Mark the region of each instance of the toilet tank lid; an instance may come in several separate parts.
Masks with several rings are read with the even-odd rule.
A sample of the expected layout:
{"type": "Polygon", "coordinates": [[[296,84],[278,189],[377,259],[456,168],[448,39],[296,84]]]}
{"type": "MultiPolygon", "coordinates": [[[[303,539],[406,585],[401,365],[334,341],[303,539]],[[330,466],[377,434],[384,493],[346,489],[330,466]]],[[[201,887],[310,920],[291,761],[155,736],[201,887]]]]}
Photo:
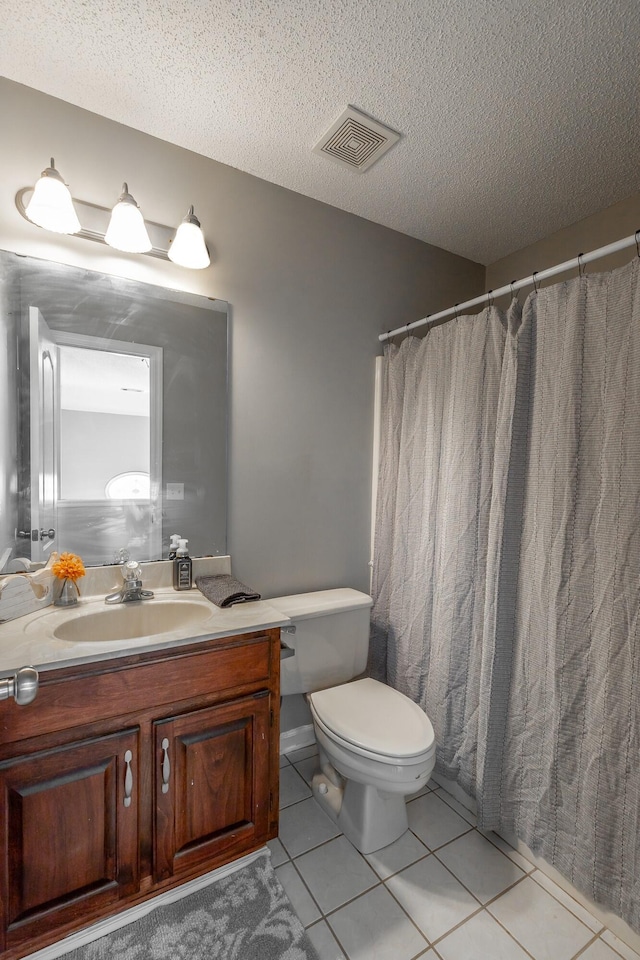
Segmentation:
{"type": "Polygon", "coordinates": [[[270,599],[269,603],[284,615],[295,621],[358,609],[371,607],[373,602],[370,596],[354,589],[348,588],[339,588],[298,594],[270,599]]]}

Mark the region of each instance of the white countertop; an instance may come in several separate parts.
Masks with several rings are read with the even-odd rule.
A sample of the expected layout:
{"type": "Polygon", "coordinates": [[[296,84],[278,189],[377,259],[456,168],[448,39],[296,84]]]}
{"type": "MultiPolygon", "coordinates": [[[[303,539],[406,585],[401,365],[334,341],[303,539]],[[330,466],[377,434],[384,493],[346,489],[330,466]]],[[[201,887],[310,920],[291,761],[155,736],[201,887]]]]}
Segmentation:
{"type": "MultiPolygon", "coordinates": [[[[71,618],[78,620],[117,608],[105,606],[104,596],[92,596],[82,600],[74,607],[61,607],[49,606],[40,611],[0,624],[0,677],[10,675],[22,666],[31,665],[42,671],[98,660],[104,660],[196,642],[286,625],[290,622],[288,617],[266,601],[253,601],[222,609],[208,601],[197,589],[177,592],[168,586],[154,589],[154,597],[135,604],[161,604],[186,602],[202,607],[202,617],[195,627],[179,627],[149,636],[122,640],[78,642],[58,639],[55,634],[58,628],[71,618]]],[[[125,604],[116,606],[121,611],[125,604]]]]}

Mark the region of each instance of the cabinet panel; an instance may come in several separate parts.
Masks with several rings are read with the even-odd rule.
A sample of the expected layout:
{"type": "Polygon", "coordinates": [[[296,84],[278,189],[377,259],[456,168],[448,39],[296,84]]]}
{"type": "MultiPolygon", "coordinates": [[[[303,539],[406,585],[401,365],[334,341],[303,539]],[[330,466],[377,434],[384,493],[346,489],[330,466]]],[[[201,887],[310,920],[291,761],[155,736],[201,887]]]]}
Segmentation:
{"type": "Polygon", "coordinates": [[[270,695],[265,691],[259,694],[155,723],[156,793],[155,870],[157,881],[190,870],[207,860],[214,866],[267,839],[269,827],[269,753],[270,695]]]}
{"type": "Polygon", "coordinates": [[[91,722],[97,717],[103,719],[153,709],[163,713],[179,700],[203,696],[211,697],[215,694],[241,687],[240,694],[246,693],[249,686],[268,686],[271,666],[271,633],[212,641],[212,647],[202,645],[187,652],[155,653],[149,655],[149,662],[87,664],[77,669],[77,675],[59,678],[57,670],[41,674],[36,710],[26,711],[12,701],[4,702],[0,714],[0,742],[6,744],[34,736],[45,735],[91,722]]]}
{"type": "Polygon", "coordinates": [[[44,931],[135,892],[138,888],[137,728],[33,754],[0,764],[0,835],[2,839],[2,928],[8,946],[20,943],[44,931]]]}
{"type": "Polygon", "coordinates": [[[0,703],[0,960],[19,960],[80,928],[143,901],[254,850],[278,833],[278,790],[279,630],[272,628],[251,633],[195,642],[188,645],[43,671],[37,702],[27,709],[9,700],[0,703]]]}

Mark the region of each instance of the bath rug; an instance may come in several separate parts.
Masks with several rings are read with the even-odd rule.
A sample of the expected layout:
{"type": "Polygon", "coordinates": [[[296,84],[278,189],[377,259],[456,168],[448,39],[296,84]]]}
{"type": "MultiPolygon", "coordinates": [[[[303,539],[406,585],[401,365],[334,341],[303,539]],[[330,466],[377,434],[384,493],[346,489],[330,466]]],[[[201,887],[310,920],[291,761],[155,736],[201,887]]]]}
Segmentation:
{"type": "Polygon", "coordinates": [[[265,851],[245,867],[176,902],[161,906],[127,925],[64,955],[63,960],[200,960],[318,960],[318,956],[271,866],[269,852],[265,851]]]}
{"type": "Polygon", "coordinates": [[[195,581],[196,585],[206,598],[221,608],[225,608],[238,603],[260,600],[262,596],[249,588],[231,575],[215,575],[211,576],[196,576],[195,581]]]}

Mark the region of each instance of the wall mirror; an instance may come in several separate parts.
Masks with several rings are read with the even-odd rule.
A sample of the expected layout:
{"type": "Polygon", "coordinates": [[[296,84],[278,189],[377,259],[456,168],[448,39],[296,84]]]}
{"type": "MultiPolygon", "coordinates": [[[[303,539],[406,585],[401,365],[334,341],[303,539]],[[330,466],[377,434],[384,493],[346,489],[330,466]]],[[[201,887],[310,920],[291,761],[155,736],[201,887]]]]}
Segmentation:
{"type": "Polygon", "coordinates": [[[227,303],[86,270],[0,251],[0,573],[18,572],[45,563],[52,550],[78,553],[87,565],[118,563],[127,558],[145,561],[167,558],[171,533],[188,539],[191,556],[226,554],[227,338],[227,303]]]}

